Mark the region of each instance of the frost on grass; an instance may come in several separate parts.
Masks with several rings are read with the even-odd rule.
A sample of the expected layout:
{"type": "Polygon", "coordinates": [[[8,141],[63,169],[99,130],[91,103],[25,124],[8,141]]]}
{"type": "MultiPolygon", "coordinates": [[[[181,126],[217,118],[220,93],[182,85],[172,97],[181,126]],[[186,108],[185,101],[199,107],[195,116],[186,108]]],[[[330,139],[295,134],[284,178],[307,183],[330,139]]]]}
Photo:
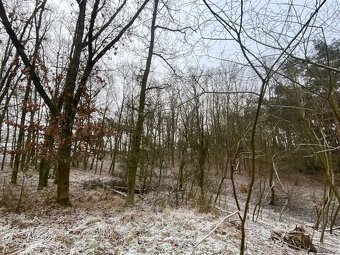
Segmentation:
{"type": "MultiPolygon", "coordinates": [[[[111,181],[109,176],[92,176],[82,171],[73,171],[71,181],[72,207],[59,207],[53,203],[55,191],[53,187],[39,192],[35,190],[37,177],[33,176],[25,187],[26,196],[19,211],[14,213],[15,203],[12,207],[4,206],[0,208],[0,254],[147,254],[192,254],[194,248],[226,215],[235,210],[230,202],[227,213],[211,213],[203,214],[192,208],[181,208],[175,209],[165,206],[158,208],[152,202],[152,197],[140,199],[135,208],[125,208],[123,199],[100,185],[94,185],[89,188],[84,188],[84,182],[94,179],[99,183],[98,177],[103,182],[111,181]]],[[[248,219],[247,229],[247,254],[307,254],[307,252],[294,250],[281,243],[270,240],[271,231],[275,228],[286,230],[292,229],[295,223],[309,224],[292,217],[278,223],[279,214],[264,208],[256,224],[248,219]]],[[[224,222],[195,248],[194,254],[238,254],[240,239],[239,223],[236,215],[224,222]]],[[[323,246],[327,248],[328,254],[339,254],[340,248],[338,236],[327,235],[323,246]]],[[[13,197],[20,193],[20,186],[11,186],[13,197]]],[[[313,242],[317,244],[319,233],[315,232],[313,242]]]]}

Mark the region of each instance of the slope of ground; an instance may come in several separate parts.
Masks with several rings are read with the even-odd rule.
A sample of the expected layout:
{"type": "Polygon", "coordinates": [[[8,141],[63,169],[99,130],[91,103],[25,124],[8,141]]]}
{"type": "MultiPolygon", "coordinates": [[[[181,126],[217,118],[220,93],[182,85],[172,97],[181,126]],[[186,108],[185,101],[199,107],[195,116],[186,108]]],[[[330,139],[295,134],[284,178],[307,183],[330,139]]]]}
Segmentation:
{"type": "MultiPolygon", "coordinates": [[[[166,202],[167,198],[165,193],[160,199],[165,203],[154,203],[154,194],[150,193],[139,199],[135,208],[124,208],[124,199],[104,187],[97,185],[90,186],[85,184],[94,179],[98,182],[110,181],[112,177],[104,175],[97,176],[78,170],[73,170],[71,178],[72,207],[61,207],[53,203],[55,191],[53,186],[43,191],[36,191],[37,175],[33,173],[25,179],[23,185],[10,185],[8,173],[0,173],[0,180],[3,185],[0,213],[0,254],[173,254],[238,254],[240,235],[238,228],[238,217],[234,215],[223,222],[224,217],[235,211],[231,198],[223,210],[217,210],[210,213],[199,213],[195,208],[185,207],[175,209],[168,206],[166,202]],[[20,202],[21,206],[17,209],[18,199],[21,192],[22,197],[20,202]],[[217,228],[209,234],[217,226],[217,228]]],[[[250,216],[247,226],[247,254],[307,254],[307,251],[296,251],[279,242],[275,242],[270,239],[271,231],[276,228],[284,230],[291,230],[297,224],[305,224],[311,235],[310,222],[302,220],[290,215],[279,222],[279,213],[269,208],[263,208],[257,222],[252,222],[250,216]]],[[[324,254],[340,254],[340,236],[326,234],[325,242],[321,245],[317,242],[320,233],[316,231],[313,237],[315,246],[324,254]]]]}

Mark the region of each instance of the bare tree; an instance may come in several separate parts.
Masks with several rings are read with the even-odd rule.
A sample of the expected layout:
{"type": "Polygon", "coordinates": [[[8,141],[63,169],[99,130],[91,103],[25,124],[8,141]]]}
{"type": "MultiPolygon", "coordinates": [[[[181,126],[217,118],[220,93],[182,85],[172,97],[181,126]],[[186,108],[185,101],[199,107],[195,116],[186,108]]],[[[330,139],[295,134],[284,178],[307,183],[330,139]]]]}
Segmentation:
{"type": "Polygon", "coordinates": [[[57,197],[58,202],[64,204],[69,204],[69,181],[71,157],[72,137],[72,130],[78,105],[83,94],[86,89],[87,82],[93,68],[98,62],[122,37],[131,26],[147,4],[148,0],[144,1],[139,7],[135,13],[131,16],[117,33],[113,36],[110,28],[111,24],[124,8],[126,1],[121,2],[117,9],[104,23],[99,30],[95,30],[98,14],[102,7],[99,0],[95,0],[91,8],[89,20],[87,25],[87,0],[83,1],[77,1],[79,8],[74,34],[69,62],[67,69],[63,90],[60,95],[57,103],[53,102],[42,85],[41,80],[37,74],[35,65],[30,61],[24,48],[13,29],[8,19],[7,14],[2,1],[0,3],[0,16],[3,24],[8,34],[24,63],[35,87],[49,109],[50,113],[52,119],[59,118],[60,122],[60,141],[57,156],[58,161],[57,178],[58,182],[57,197]],[[84,65],[84,69],[81,71],[81,60],[83,52],[87,59],[84,65]],[[110,33],[112,36],[108,41],[106,33],[110,33]],[[95,47],[99,44],[99,48],[95,47]]]}
{"type": "Polygon", "coordinates": [[[151,25],[150,30],[151,31],[150,38],[150,42],[146,64],[145,69],[142,76],[140,93],[139,97],[138,112],[136,125],[133,134],[131,144],[131,149],[129,153],[128,166],[128,184],[127,205],[134,205],[134,194],[136,178],[137,169],[139,161],[140,153],[140,148],[142,133],[143,133],[144,113],[146,98],[147,87],[148,79],[151,67],[151,61],[152,61],[155,39],[156,22],[159,0],[154,0],[154,6],[151,25]]]}
{"type": "Polygon", "coordinates": [[[321,8],[326,3],[323,1],[317,5],[305,22],[301,24],[295,35],[287,39],[287,43],[277,55],[271,65],[267,65],[266,61],[261,60],[263,56],[255,55],[245,42],[245,37],[256,43],[260,43],[258,39],[253,39],[247,29],[245,21],[247,17],[245,16],[246,8],[245,10],[246,4],[242,0],[238,6],[238,15],[228,15],[224,8],[209,1],[203,0],[204,3],[214,18],[238,45],[241,52],[247,63],[256,74],[260,80],[260,89],[257,107],[252,128],[252,132],[250,141],[250,145],[252,156],[251,174],[247,189],[247,197],[242,217],[241,218],[241,231],[242,235],[240,249],[240,254],[245,254],[245,240],[246,236],[245,229],[245,225],[250,204],[250,202],[255,181],[255,173],[256,165],[255,161],[256,157],[256,133],[264,97],[270,80],[275,72],[282,64],[286,58],[286,53],[291,52],[297,47],[299,40],[301,34],[305,33],[313,19],[321,8]]]}

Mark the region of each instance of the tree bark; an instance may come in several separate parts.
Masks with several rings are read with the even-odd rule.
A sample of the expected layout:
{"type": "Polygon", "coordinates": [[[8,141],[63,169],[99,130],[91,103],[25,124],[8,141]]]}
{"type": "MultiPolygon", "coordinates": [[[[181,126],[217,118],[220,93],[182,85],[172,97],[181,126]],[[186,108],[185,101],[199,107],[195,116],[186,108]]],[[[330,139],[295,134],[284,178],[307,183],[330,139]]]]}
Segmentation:
{"type": "Polygon", "coordinates": [[[86,0],[79,2],[79,11],[73,44],[74,45],[72,57],[69,64],[66,76],[63,98],[64,106],[61,130],[61,139],[57,155],[57,177],[58,181],[57,190],[57,202],[61,204],[68,205],[70,204],[69,197],[69,178],[71,158],[72,136],[72,129],[77,105],[74,105],[74,94],[80,63],[80,58],[83,47],[82,46],[82,42],[85,28],[86,6],[86,0]]]}
{"type": "Polygon", "coordinates": [[[156,19],[158,7],[159,0],[155,0],[154,4],[154,8],[151,27],[151,35],[149,48],[145,71],[144,71],[141,83],[141,88],[139,100],[139,104],[137,121],[132,139],[131,149],[130,150],[128,160],[128,169],[127,182],[128,186],[127,199],[126,198],[127,205],[134,205],[134,195],[137,169],[139,161],[141,140],[143,131],[144,115],[147,86],[148,79],[151,67],[151,63],[152,59],[155,40],[156,19]]]}

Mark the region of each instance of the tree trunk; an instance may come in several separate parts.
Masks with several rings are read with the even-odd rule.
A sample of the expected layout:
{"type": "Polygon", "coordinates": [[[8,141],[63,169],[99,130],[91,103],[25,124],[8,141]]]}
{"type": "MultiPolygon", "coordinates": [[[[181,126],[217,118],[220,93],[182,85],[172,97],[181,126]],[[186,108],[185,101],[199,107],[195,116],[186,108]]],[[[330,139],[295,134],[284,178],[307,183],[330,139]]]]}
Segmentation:
{"type": "Polygon", "coordinates": [[[142,78],[140,96],[139,101],[138,116],[136,125],[134,133],[132,139],[131,149],[129,153],[128,162],[128,174],[127,178],[128,188],[127,197],[126,201],[128,205],[134,205],[134,194],[136,178],[137,169],[139,161],[140,153],[140,148],[142,133],[143,133],[144,113],[145,103],[148,78],[150,72],[151,64],[153,53],[155,38],[155,32],[156,26],[155,26],[158,7],[159,0],[155,0],[154,4],[154,8],[151,27],[151,36],[149,50],[147,59],[146,63],[146,67],[142,78]]]}
{"type": "Polygon", "coordinates": [[[66,126],[62,128],[62,141],[59,147],[58,153],[57,156],[58,160],[57,175],[58,182],[57,187],[57,202],[64,205],[68,205],[70,204],[69,197],[69,178],[71,158],[71,143],[72,131],[70,127],[66,126]]]}
{"type": "Polygon", "coordinates": [[[26,88],[24,98],[22,102],[22,111],[20,123],[19,127],[19,131],[16,149],[15,151],[15,155],[13,169],[11,177],[11,183],[16,185],[17,181],[17,177],[19,169],[20,161],[21,158],[23,154],[22,152],[23,150],[24,135],[25,129],[25,122],[27,110],[27,106],[26,104],[28,100],[31,89],[31,81],[29,80],[26,88]]]}

